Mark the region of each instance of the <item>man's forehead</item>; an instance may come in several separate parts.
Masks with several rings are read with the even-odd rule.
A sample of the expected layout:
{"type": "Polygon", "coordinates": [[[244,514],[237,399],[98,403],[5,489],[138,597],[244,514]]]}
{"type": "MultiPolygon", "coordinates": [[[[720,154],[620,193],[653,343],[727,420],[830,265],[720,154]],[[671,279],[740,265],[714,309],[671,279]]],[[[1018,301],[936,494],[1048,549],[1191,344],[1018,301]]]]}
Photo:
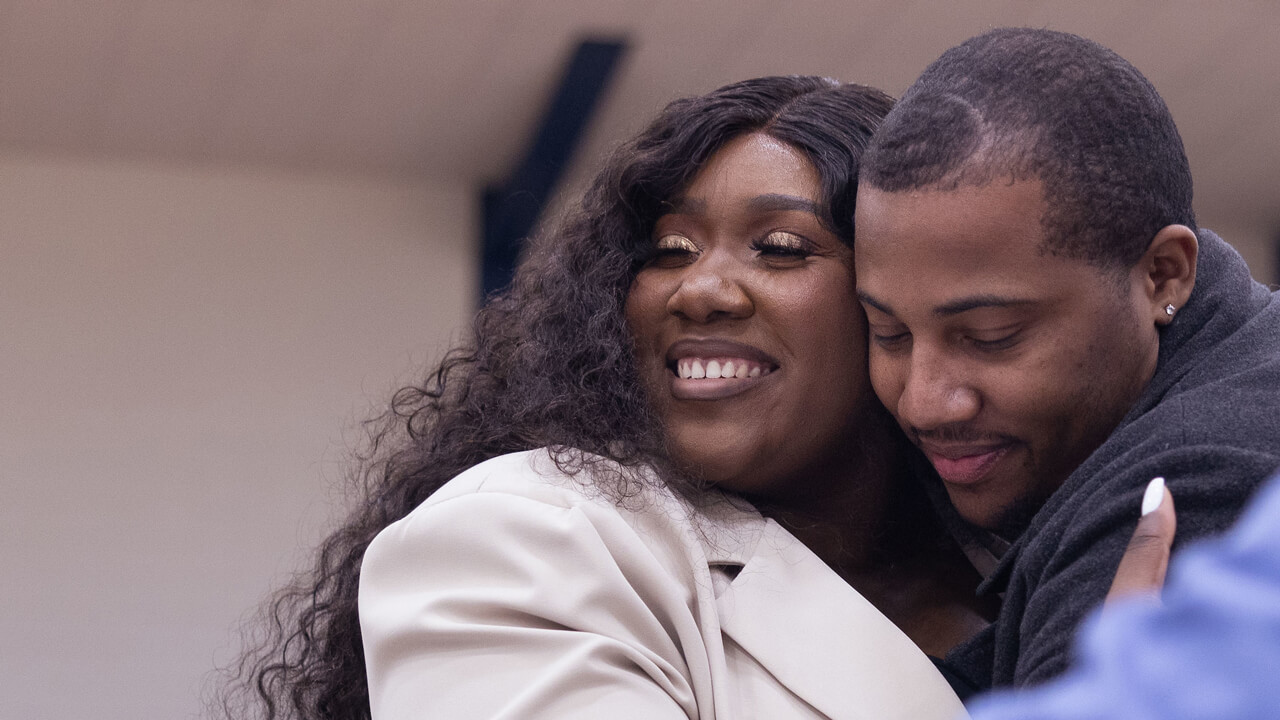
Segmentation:
{"type": "Polygon", "coordinates": [[[1045,209],[1040,181],[1002,181],[981,186],[962,186],[952,189],[930,188],[892,192],[871,188],[859,195],[855,248],[858,291],[867,307],[897,315],[906,310],[927,308],[932,316],[950,316],[983,307],[1019,308],[1093,287],[1098,270],[1083,261],[1047,253],[1041,218],[1045,209]]]}
{"type": "Polygon", "coordinates": [[[891,259],[904,253],[954,251],[960,253],[984,253],[1010,251],[1040,254],[1044,239],[1042,221],[1045,211],[1042,186],[1039,181],[1011,181],[1003,180],[980,186],[964,185],[954,188],[923,188],[892,192],[873,188],[860,189],[856,214],[856,247],[866,257],[886,255],[891,259]]]}

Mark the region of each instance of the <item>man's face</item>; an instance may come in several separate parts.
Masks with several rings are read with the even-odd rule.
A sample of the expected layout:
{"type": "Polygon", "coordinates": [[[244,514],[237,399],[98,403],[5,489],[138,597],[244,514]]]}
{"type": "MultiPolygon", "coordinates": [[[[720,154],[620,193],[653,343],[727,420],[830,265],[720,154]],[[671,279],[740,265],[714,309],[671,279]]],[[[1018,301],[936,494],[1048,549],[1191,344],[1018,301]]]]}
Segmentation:
{"type": "Polygon", "coordinates": [[[1141,272],[1105,271],[1082,261],[1045,252],[1041,222],[1045,207],[1041,182],[998,180],[984,186],[891,193],[864,186],[858,192],[856,219],[856,269],[858,290],[870,323],[870,378],[878,396],[938,471],[954,505],[967,521],[992,530],[1012,529],[1034,511],[1109,434],[1130,408],[1154,371],[1159,339],[1149,315],[1141,272]]]}

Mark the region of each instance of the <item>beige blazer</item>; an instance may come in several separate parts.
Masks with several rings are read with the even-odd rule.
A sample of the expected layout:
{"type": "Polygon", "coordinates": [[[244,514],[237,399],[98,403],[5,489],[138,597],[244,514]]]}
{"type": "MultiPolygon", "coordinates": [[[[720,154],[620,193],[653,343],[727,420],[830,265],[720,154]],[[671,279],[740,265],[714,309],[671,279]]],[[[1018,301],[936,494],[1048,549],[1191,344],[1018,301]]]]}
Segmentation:
{"type": "Polygon", "coordinates": [[[963,716],[963,707],[927,657],[892,624],[787,531],[748,507],[728,501],[698,513],[659,486],[620,504],[592,494],[583,473],[572,479],[559,471],[544,450],[501,456],[463,472],[405,518],[382,531],[367,550],[361,574],[359,604],[373,718],[643,719],[824,718],[871,720],[950,720],[963,716]]]}

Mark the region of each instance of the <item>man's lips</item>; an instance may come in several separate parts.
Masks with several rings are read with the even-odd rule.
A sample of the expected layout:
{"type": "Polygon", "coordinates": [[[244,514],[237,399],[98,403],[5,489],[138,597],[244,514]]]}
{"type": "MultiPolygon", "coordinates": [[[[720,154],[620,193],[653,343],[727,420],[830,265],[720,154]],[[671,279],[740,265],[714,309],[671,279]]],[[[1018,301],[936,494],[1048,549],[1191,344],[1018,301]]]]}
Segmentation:
{"type": "Polygon", "coordinates": [[[932,445],[923,441],[920,446],[941,478],[947,483],[962,485],[976,484],[985,478],[989,472],[1007,453],[1012,448],[1011,444],[1005,443],[994,445],[968,446],[950,446],[932,445]]]}

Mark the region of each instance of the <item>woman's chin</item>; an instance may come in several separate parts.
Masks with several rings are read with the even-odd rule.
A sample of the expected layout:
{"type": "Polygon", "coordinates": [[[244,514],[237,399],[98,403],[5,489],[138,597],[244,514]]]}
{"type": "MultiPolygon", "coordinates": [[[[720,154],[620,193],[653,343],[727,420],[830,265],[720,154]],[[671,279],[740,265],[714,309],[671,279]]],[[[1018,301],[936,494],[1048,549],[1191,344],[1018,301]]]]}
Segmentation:
{"type": "Polygon", "coordinates": [[[712,454],[702,453],[695,457],[687,456],[681,461],[684,466],[690,468],[698,480],[723,491],[746,495],[766,495],[769,490],[767,477],[761,473],[761,467],[742,462],[742,456],[734,456],[730,453],[712,454]]]}

